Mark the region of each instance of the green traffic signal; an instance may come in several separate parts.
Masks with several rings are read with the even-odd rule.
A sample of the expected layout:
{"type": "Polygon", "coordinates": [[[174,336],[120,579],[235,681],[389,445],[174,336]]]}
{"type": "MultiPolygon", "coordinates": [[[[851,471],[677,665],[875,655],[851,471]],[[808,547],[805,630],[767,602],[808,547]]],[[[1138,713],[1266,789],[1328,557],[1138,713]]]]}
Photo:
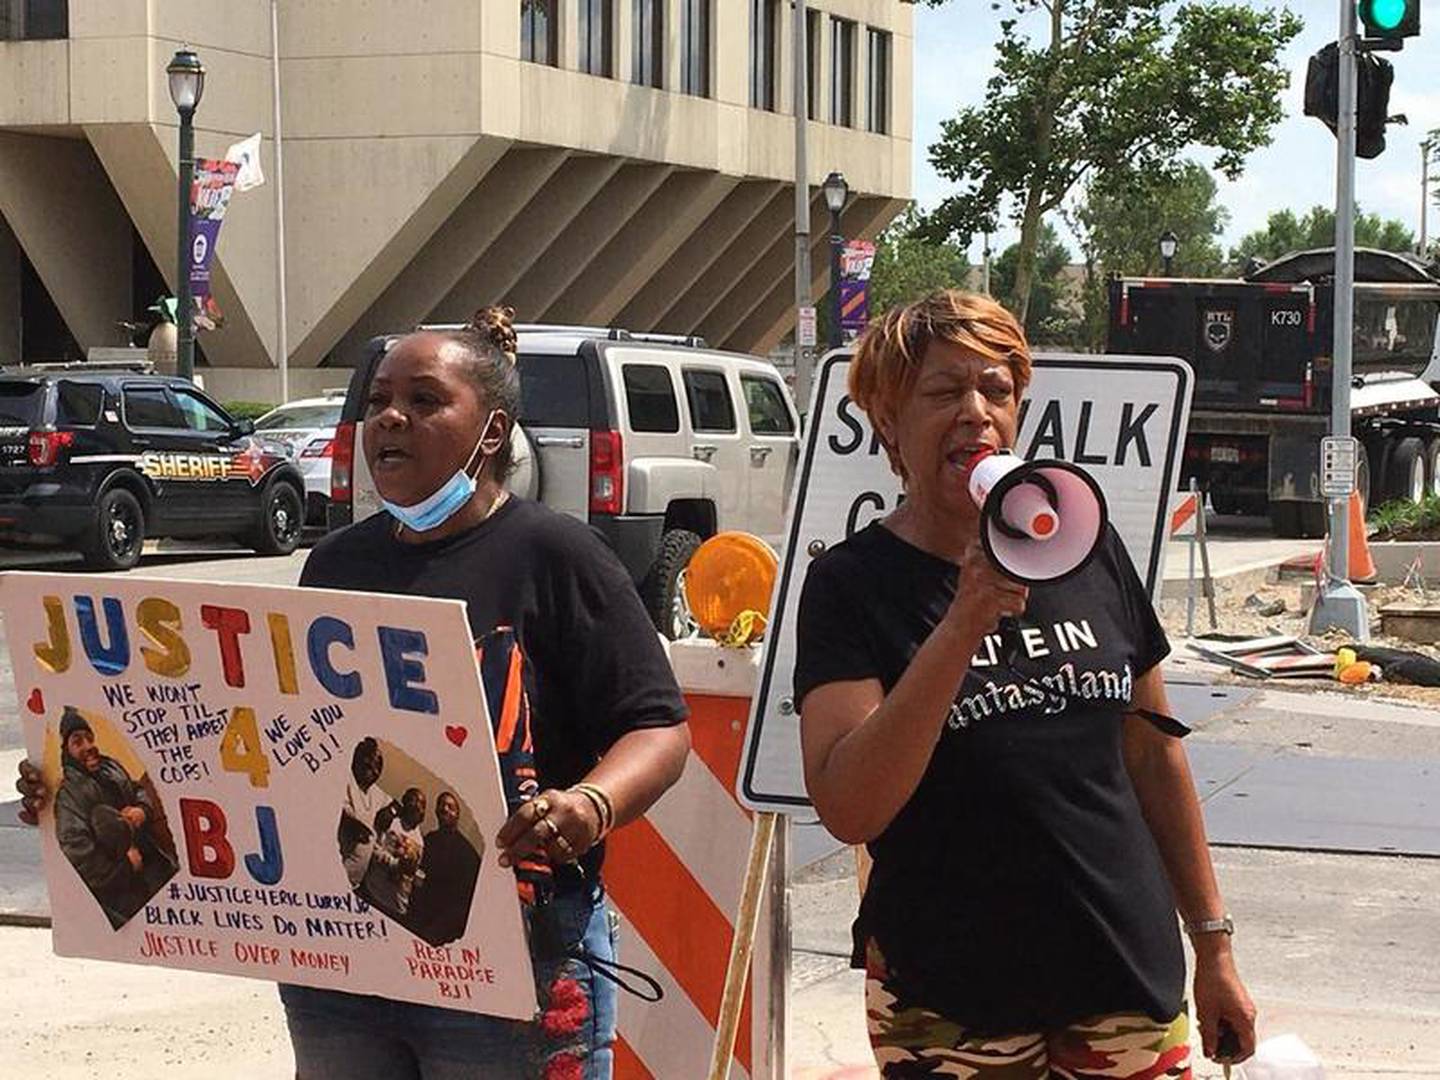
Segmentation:
{"type": "Polygon", "coordinates": [[[1420,0],[1359,0],[1358,13],[1367,37],[1394,40],[1418,35],[1420,31],[1420,0]]]}

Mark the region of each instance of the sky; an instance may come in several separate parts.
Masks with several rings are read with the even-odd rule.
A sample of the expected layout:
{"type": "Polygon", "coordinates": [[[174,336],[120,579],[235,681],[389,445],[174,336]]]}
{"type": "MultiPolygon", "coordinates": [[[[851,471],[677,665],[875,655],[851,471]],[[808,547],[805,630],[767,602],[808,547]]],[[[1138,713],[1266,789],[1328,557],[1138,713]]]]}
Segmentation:
{"type": "MultiPolygon", "coordinates": [[[[1246,233],[1263,228],[1269,213],[1290,207],[1301,213],[1315,205],[1335,206],[1336,140],[1320,120],[1302,115],[1304,81],[1307,58],[1338,35],[1339,7],[1330,0],[1290,0],[1287,6],[1305,21],[1305,27],[1283,55],[1293,78],[1283,98],[1287,118],[1274,128],[1272,143],[1249,157],[1243,177],[1232,183],[1219,176],[1219,201],[1232,215],[1221,242],[1228,250],[1246,233]]],[[[999,18],[1009,10],[992,11],[989,0],[953,0],[942,9],[915,8],[915,58],[914,197],[922,210],[933,206],[953,189],[951,184],[936,174],[929,161],[929,148],[940,136],[940,124],[962,107],[982,103],[986,81],[992,76],[999,18]]],[[[1396,66],[1389,112],[1407,114],[1410,126],[1388,126],[1386,151],[1375,160],[1357,162],[1357,197],[1363,210],[1397,218],[1418,234],[1420,203],[1420,142],[1426,132],[1440,128],[1440,3],[1425,3],[1421,37],[1408,39],[1403,52],[1382,54],[1396,66]]],[[[996,254],[1018,238],[1018,230],[1008,226],[991,241],[996,254]]],[[[1440,234],[1440,208],[1430,204],[1429,236],[1440,234]]],[[[980,238],[972,244],[971,261],[980,261],[980,238]]],[[[1432,165],[1431,192],[1440,188],[1432,165]]],[[[1194,157],[1208,164],[1210,158],[1197,150],[1194,157]]],[[[1053,222],[1065,238],[1064,225],[1056,218],[1053,222]]]]}

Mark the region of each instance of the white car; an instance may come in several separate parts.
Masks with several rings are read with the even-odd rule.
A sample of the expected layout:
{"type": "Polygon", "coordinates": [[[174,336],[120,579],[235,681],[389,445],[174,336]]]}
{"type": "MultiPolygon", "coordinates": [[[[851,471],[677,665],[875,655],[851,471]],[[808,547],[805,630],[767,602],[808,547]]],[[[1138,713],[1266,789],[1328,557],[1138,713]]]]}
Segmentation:
{"type": "Polygon", "coordinates": [[[333,442],[345,400],[346,390],[326,390],[324,397],[297,400],[277,407],[256,421],[256,435],[270,444],[283,448],[294,460],[305,480],[306,525],[325,527],[331,488],[331,469],[334,450],[333,442]]]}

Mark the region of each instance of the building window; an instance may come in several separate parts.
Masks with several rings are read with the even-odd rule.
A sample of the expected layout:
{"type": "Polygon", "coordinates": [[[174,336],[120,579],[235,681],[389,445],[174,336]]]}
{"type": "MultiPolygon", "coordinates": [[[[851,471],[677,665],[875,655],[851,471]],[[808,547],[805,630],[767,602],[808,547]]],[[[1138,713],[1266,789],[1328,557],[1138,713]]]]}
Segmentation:
{"type": "Polygon", "coordinates": [[[613,54],[613,39],[614,21],[613,0],[577,0],[579,11],[578,35],[579,49],[579,69],[589,74],[610,77],[614,75],[613,54]]]}
{"type": "Polygon", "coordinates": [[[751,0],[750,63],[750,107],[776,111],[779,74],[779,44],[780,32],[779,21],[780,9],[779,0],[751,0]]]}
{"type": "Polygon", "coordinates": [[[687,95],[710,97],[711,0],[680,0],[682,53],[681,62],[681,91],[687,95]]]}
{"type": "Polygon", "coordinates": [[[637,84],[659,89],[664,87],[665,28],[664,23],[665,0],[633,0],[633,62],[632,81],[637,84]]]}
{"type": "Polygon", "coordinates": [[[559,23],[558,0],[521,0],[521,58],[526,61],[552,66],[559,66],[559,23]]]}
{"type": "Polygon", "coordinates": [[[808,9],[806,14],[807,54],[807,84],[808,118],[812,120],[819,120],[822,115],[822,99],[820,79],[822,55],[822,17],[820,12],[808,9]]]}
{"type": "Polygon", "coordinates": [[[854,21],[831,17],[831,88],[830,123],[848,127],[854,125],[854,81],[856,26],[854,21]]]}
{"type": "Polygon", "coordinates": [[[885,134],[889,132],[890,86],[890,59],[891,37],[889,33],[871,28],[867,32],[868,69],[867,86],[867,130],[873,133],[885,134]]]}
{"type": "Polygon", "coordinates": [[[0,40],[30,40],[63,39],[68,37],[68,0],[0,0],[0,40]]]}

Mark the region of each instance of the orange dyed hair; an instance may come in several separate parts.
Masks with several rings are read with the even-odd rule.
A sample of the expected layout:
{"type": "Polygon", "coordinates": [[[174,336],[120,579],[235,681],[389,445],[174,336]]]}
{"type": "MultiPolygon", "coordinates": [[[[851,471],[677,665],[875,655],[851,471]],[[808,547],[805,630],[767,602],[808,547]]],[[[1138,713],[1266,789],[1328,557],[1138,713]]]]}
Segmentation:
{"type": "MultiPolygon", "coordinates": [[[[860,339],[848,375],[849,396],[874,421],[879,416],[891,422],[911,389],[928,348],[934,340],[947,341],[988,360],[1006,362],[1014,381],[1017,401],[1023,394],[1032,376],[1032,361],[1024,330],[1009,311],[989,296],[943,288],[907,305],[894,307],[870,324],[860,339]]],[[[892,447],[885,443],[893,466],[899,471],[899,465],[892,447]]]]}

